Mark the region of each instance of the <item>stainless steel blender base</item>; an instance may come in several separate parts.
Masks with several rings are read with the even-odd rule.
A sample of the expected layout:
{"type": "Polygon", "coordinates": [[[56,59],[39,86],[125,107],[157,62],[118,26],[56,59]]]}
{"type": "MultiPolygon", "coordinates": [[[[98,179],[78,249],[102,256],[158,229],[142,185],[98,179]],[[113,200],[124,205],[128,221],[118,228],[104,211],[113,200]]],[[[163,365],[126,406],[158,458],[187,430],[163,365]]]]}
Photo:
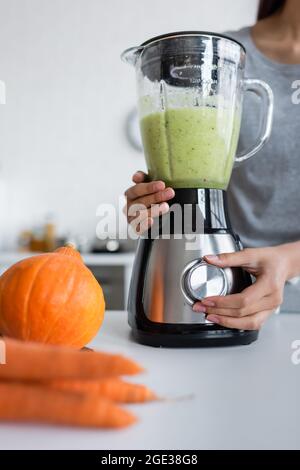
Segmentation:
{"type": "Polygon", "coordinates": [[[203,262],[204,255],[238,251],[241,247],[238,237],[232,232],[226,216],[226,208],[223,204],[222,191],[211,190],[204,194],[198,190],[176,190],[178,201],[181,197],[199,209],[204,216],[204,225],[191,237],[191,232],[177,231],[171,228],[166,238],[159,234],[155,237],[146,237],[139,240],[130,288],[128,305],[129,323],[132,328],[134,339],[140,343],[154,346],[177,347],[218,346],[248,344],[256,340],[259,332],[230,329],[225,328],[207,321],[204,314],[194,312],[192,306],[198,300],[211,295],[226,295],[240,292],[252,283],[250,275],[240,268],[231,268],[221,269],[203,262]]]}
{"type": "Polygon", "coordinates": [[[203,324],[207,323],[204,314],[193,312],[192,307],[195,302],[211,295],[225,295],[239,292],[251,284],[250,276],[238,268],[231,268],[221,269],[201,261],[205,254],[213,254],[237,251],[237,245],[232,235],[228,233],[217,233],[196,235],[194,242],[187,241],[186,238],[176,239],[174,235],[170,235],[170,239],[160,239],[151,240],[149,250],[147,264],[144,268],[144,277],[143,298],[142,302],[145,315],[152,322],[172,324],[191,323],[203,324]]]}
{"type": "MultiPolygon", "coordinates": [[[[192,303],[184,289],[183,279],[186,267],[192,265],[189,269],[193,269],[193,261],[198,263],[204,253],[215,253],[238,250],[238,246],[231,234],[222,233],[213,235],[204,234],[199,237],[197,251],[181,250],[184,240],[140,239],[138,247],[130,290],[128,310],[129,310],[129,323],[132,328],[133,338],[139,343],[156,347],[199,347],[241,345],[250,344],[258,338],[258,331],[249,331],[229,329],[206,321],[204,314],[195,313],[192,309],[192,303]],[[212,251],[212,241],[215,249],[212,251]]],[[[228,293],[239,292],[252,283],[250,276],[239,268],[226,270],[228,293]]],[[[203,286],[209,288],[209,279],[203,286]]]]}

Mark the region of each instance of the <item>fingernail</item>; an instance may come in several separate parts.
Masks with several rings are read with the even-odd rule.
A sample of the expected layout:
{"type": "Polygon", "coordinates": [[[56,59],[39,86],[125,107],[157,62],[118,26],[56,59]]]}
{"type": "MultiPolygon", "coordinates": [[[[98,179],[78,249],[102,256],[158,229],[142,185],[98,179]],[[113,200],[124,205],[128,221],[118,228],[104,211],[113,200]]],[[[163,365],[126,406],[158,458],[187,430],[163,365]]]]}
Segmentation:
{"type": "Polygon", "coordinates": [[[161,181],[160,181],[153,183],[153,191],[157,191],[164,190],[165,186],[165,183],[161,181]]]}
{"type": "Polygon", "coordinates": [[[203,299],[202,301],[202,305],[203,304],[206,306],[211,307],[215,307],[216,304],[214,304],[216,303],[210,300],[203,299]]]}
{"type": "Polygon", "coordinates": [[[171,188],[167,188],[164,192],[165,196],[168,197],[173,198],[175,194],[174,195],[174,190],[171,188]]]}
{"type": "Polygon", "coordinates": [[[159,208],[159,212],[162,214],[164,214],[168,212],[169,210],[169,204],[165,202],[161,204],[160,204],[159,208]]]}
{"type": "Polygon", "coordinates": [[[194,312],[201,313],[205,313],[206,311],[206,307],[199,303],[197,303],[192,306],[194,307],[192,307],[194,312]]]}
{"type": "Polygon", "coordinates": [[[216,263],[220,262],[220,258],[216,255],[206,255],[204,258],[209,261],[213,263],[216,262],[216,263]]]}
{"type": "Polygon", "coordinates": [[[212,323],[216,323],[218,324],[220,322],[218,316],[212,315],[207,315],[206,319],[209,321],[214,322],[212,323]]]}
{"type": "Polygon", "coordinates": [[[134,179],[134,178],[142,176],[142,173],[139,171],[138,171],[134,173],[132,177],[133,181],[134,179]]]}

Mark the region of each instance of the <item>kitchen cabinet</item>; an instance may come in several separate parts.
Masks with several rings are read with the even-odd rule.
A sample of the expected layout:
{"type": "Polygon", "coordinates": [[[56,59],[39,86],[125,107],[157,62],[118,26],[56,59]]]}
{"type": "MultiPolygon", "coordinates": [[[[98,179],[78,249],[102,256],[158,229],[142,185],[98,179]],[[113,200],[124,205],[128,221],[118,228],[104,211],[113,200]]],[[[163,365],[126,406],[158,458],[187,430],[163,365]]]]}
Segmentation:
{"type": "Polygon", "coordinates": [[[110,310],[120,310],[120,308],[124,308],[126,305],[125,284],[124,279],[126,275],[124,266],[111,266],[107,265],[103,266],[97,265],[88,265],[89,268],[93,273],[95,277],[100,284],[103,290],[106,304],[106,308],[110,310]]]}

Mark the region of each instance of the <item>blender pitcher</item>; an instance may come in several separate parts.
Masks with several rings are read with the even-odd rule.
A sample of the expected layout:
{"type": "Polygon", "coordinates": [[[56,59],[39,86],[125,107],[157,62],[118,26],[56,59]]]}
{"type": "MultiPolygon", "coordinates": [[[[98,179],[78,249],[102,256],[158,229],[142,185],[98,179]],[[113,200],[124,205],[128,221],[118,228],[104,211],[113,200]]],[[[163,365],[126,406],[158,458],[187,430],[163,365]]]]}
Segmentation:
{"type": "Polygon", "coordinates": [[[244,79],[245,59],[245,51],[242,45],[234,40],[219,35],[193,32],[173,33],[148,40],[139,47],[128,49],[122,55],[123,60],[135,66],[138,90],[138,106],[142,139],[150,179],[162,179],[166,184],[175,188],[206,188],[227,189],[234,161],[240,162],[252,156],[259,151],[270,135],[273,103],[272,92],[269,86],[259,79],[244,79]],[[258,140],[251,149],[236,156],[241,120],[243,96],[245,91],[252,91],[261,98],[262,109],[260,131],[258,140]]]}
{"type": "Polygon", "coordinates": [[[139,239],[132,275],[128,304],[129,322],[135,339],[140,343],[155,346],[180,347],[249,344],[258,337],[258,332],[225,328],[207,321],[205,315],[193,311],[193,304],[206,297],[239,293],[252,283],[250,275],[241,268],[219,268],[205,262],[204,255],[233,252],[243,249],[238,235],[232,230],[225,197],[234,162],[241,162],[257,153],[267,140],[271,131],[273,108],[273,96],[270,87],[261,80],[244,78],[246,50],[237,41],[217,34],[198,32],[182,32],[160,36],[147,41],[139,47],[126,50],[122,56],[125,61],[135,66],[138,89],[138,105],[143,145],[150,179],[161,179],[175,190],[175,197],[169,202],[170,212],[156,220],[159,231],[153,236],[152,229],[139,239]],[[262,106],[259,138],[246,152],[236,154],[241,122],[243,96],[245,91],[251,91],[259,97],[262,106]],[[175,208],[179,210],[179,224],[165,222],[177,220],[175,208]],[[189,242],[191,234],[194,238],[193,247],[189,242]]]}

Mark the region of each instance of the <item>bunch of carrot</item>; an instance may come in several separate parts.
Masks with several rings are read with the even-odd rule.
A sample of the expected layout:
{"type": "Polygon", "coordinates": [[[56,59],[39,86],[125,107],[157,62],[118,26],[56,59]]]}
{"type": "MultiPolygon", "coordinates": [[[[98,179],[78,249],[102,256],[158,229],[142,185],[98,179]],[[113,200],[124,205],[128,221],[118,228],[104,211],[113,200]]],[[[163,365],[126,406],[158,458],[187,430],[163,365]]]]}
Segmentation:
{"type": "Polygon", "coordinates": [[[125,357],[101,352],[83,352],[60,346],[54,346],[36,343],[24,342],[8,338],[4,338],[6,349],[6,364],[0,366],[0,420],[51,423],[78,426],[115,428],[127,426],[135,422],[136,418],[132,413],[122,408],[118,403],[140,403],[156,399],[155,394],[145,386],[124,381],[120,376],[137,374],[142,371],[141,367],[133,361],[125,357]]]}

